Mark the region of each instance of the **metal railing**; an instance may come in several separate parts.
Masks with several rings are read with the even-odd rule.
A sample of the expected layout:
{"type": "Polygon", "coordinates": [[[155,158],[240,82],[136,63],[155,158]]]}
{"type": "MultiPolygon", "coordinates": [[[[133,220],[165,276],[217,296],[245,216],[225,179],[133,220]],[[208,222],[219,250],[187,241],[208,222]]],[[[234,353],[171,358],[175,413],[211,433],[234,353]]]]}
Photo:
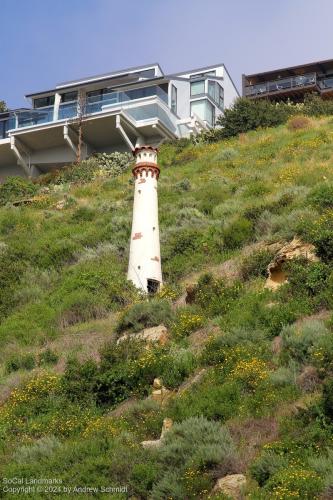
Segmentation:
{"type": "Polygon", "coordinates": [[[245,89],[246,96],[261,95],[268,93],[281,91],[291,89],[295,89],[310,86],[315,86],[317,81],[316,73],[311,73],[302,75],[265,82],[259,84],[247,86],[245,89]]]}

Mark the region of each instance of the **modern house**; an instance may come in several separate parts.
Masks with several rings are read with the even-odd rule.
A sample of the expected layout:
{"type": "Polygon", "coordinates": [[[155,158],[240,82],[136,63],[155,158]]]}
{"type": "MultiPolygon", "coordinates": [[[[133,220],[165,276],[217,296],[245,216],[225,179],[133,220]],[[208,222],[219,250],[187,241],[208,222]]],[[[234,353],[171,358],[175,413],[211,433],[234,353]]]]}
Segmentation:
{"type": "Polygon", "coordinates": [[[250,75],[243,75],[242,84],[242,96],[251,99],[261,99],[263,98],[275,101],[282,100],[289,100],[295,102],[302,102],[306,93],[316,93],[324,98],[333,98],[333,59],[301,65],[250,75]]]}
{"type": "Polygon", "coordinates": [[[203,129],[214,127],[217,117],[239,96],[237,90],[224,65],[222,64],[165,76],[158,63],[143,66],[58,84],[55,88],[29,94],[25,97],[32,103],[29,108],[12,110],[5,113],[0,113],[0,180],[9,175],[35,176],[61,167],[75,161],[78,145],[78,122],[82,123],[83,144],[82,151],[83,159],[95,152],[106,152],[132,150],[137,146],[148,144],[155,146],[167,139],[186,137],[203,129]]]}

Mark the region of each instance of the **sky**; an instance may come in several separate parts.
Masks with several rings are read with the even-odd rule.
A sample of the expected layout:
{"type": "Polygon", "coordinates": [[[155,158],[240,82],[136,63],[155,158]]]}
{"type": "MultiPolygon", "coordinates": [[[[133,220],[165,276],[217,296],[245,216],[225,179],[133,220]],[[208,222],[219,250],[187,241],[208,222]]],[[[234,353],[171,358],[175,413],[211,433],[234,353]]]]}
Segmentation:
{"type": "Polygon", "coordinates": [[[0,100],[5,100],[10,108],[29,105],[23,95],[36,91],[50,89],[60,82],[158,61],[166,74],[224,62],[240,91],[242,73],[248,74],[277,68],[333,58],[333,0],[203,0],[0,0],[0,100]]]}

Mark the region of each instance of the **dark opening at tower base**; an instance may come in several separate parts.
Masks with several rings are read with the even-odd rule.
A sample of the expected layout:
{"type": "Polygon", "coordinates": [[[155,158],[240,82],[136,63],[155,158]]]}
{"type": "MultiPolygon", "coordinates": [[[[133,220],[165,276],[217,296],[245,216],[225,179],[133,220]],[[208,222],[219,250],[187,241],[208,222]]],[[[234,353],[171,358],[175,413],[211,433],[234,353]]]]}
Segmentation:
{"type": "Polygon", "coordinates": [[[152,279],[147,279],[147,288],[148,294],[152,295],[156,294],[159,290],[160,286],[160,282],[156,280],[152,279]]]}

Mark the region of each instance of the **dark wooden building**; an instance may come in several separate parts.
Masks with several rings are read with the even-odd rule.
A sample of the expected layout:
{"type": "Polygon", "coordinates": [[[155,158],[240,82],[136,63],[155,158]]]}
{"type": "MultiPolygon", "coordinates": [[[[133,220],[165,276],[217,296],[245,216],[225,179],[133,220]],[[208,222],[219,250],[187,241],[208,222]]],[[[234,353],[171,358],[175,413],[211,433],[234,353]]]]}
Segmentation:
{"type": "Polygon", "coordinates": [[[333,59],[329,60],[317,62],[249,75],[243,75],[242,84],[243,97],[251,99],[265,98],[273,101],[284,100],[289,100],[295,102],[303,101],[305,94],[310,93],[316,93],[324,98],[333,98],[333,59]]]}

